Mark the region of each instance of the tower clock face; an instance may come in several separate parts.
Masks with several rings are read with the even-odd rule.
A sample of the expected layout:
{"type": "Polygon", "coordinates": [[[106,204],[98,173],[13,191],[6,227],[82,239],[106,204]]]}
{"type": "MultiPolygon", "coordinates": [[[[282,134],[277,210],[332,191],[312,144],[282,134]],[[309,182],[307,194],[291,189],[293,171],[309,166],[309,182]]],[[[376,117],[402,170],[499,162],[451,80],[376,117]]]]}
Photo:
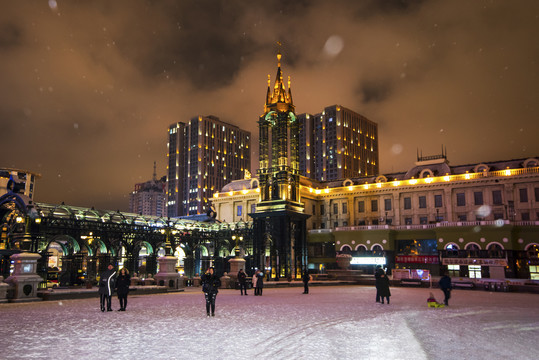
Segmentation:
{"type": "Polygon", "coordinates": [[[294,113],[293,112],[289,112],[289,118],[291,123],[296,122],[296,117],[294,113]]]}
{"type": "Polygon", "coordinates": [[[272,111],[265,115],[265,120],[269,122],[271,126],[274,126],[276,122],[275,120],[277,116],[277,113],[274,111],[272,111]]]}

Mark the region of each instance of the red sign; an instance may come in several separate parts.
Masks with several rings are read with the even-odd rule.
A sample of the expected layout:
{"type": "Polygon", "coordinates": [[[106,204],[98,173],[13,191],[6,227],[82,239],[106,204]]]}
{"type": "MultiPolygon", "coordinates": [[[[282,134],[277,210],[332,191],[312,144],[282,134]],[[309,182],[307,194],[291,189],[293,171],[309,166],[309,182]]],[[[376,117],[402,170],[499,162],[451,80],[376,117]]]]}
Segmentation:
{"type": "Polygon", "coordinates": [[[398,263],[412,263],[431,264],[438,264],[439,260],[438,256],[434,255],[428,256],[414,255],[411,255],[407,256],[396,256],[395,262],[398,263]]]}

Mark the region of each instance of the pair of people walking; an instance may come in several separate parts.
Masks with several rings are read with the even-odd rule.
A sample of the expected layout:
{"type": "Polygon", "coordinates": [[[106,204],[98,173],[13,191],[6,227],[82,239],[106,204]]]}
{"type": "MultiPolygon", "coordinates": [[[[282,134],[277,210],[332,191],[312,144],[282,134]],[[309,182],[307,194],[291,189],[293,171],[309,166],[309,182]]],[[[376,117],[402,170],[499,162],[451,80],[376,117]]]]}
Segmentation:
{"type": "Polygon", "coordinates": [[[120,305],[120,309],[117,311],[125,311],[127,304],[127,297],[129,292],[130,280],[128,269],[122,268],[119,275],[115,272],[113,264],[109,264],[106,270],[100,274],[99,288],[98,292],[100,295],[100,308],[102,312],[107,311],[112,311],[111,299],[114,291],[116,290],[120,305]]]}

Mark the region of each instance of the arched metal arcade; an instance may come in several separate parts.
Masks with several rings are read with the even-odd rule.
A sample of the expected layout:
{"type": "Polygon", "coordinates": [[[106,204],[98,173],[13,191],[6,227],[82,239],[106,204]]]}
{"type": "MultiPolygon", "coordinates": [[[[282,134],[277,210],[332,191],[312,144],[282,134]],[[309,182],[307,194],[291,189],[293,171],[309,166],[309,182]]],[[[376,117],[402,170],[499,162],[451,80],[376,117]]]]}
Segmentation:
{"type": "Polygon", "coordinates": [[[236,249],[241,249],[241,255],[246,261],[246,267],[252,265],[252,224],[247,222],[229,223],[212,222],[210,217],[202,221],[180,218],[166,218],[72,206],[63,204],[59,205],[33,202],[23,195],[10,192],[0,197],[0,225],[2,230],[0,244],[0,275],[9,276],[11,264],[9,258],[12,254],[25,251],[41,254],[38,264],[38,272],[44,279],[57,277],[58,285],[74,285],[96,281],[97,275],[111,263],[119,267],[125,267],[132,273],[137,273],[142,277],[148,277],[158,272],[158,257],[168,255],[177,256],[176,270],[189,278],[201,273],[208,266],[214,266],[219,275],[229,270],[228,259],[237,255],[236,249]]]}

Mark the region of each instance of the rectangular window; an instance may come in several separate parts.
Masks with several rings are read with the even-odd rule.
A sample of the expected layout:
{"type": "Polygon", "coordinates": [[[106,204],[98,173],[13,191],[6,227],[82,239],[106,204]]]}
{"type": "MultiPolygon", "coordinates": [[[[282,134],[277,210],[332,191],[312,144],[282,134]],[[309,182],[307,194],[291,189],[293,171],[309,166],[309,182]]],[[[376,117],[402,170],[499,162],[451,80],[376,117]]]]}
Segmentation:
{"type": "Polygon", "coordinates": [[[392,204],[391,199],[384,199],[384,207],[385,211],[389,211],[392,210],[392,204]]]}
{"type": "Polygon", "coordinates": [[[530,219],[530,213],[528,212],[525,212],[521,213],[522,222],[523,221],[529,221],[530,219]]]}
{"type": "Polygon", "coordinates": [[[494,220],[497,220],[505,218],[503,217],[503,213],[493,213],[494,220]]]}
{"type": "Polygon", "coordinates": [[[343,214],[347,214],[347,203],[345,202],[343,203],[342,204],[342,212],[343,214]]]}
{"type": "Polygon", "coordinates": [[[315,215],[316,213],[316,205],[313,204],[312,207],[312,214],[315,215]]]}
{"type": "Polygon", "coordinates": [[[324,204],[321,204],[320,207],[320,215],[325,215],[325,209],[324,204]]]}
{"type": "Polygon", "coordinates": [[[539,202],[539,188],[536,188],[534,189],[535,193],[535,201],[538,202],[539,202]]]}
{"type": "Polygon", "coordinates": [[[460,275],[460,265],[447,265],[449,274],[447,274],[451,277],[459,277],[460,275]]]}
{"type": "Polygon", "coordinates": [[[408,225],[412,225],[412,218],[407,217],[406,219],[405,217],[405,224],[408,225]]]}
{"type": "Polygon", "coordinates": [[[344,227],[348,226],[348,222],[347,221],[343,221],[343,227],[344,227]]]}
{"type": "Polygon", "coordinates": [[[405,197],[404,200],[404,209],[411,209],[411,198],[409,197],[405,197]]]}
{"type": "Polygon", "coordinates": [[[240,205],[238,206],[237,207],[237,216],[242,216],[242,206],[240,205]]]}
{"type": "Polygon", "coordinates": [[[481,266],[477,265],[469,265],[468,268],[469,274],[469,278],[477,278],[477,279],[481,278],[481,266]]]}
{"type": "Polygon", "coordinates": [[[361,213],[365,212],[365,205],[364,201],[359,201],[358,204],[358,212],[361,213]]]}
{"type": "Polygon", "coordinates": [[[539,280],[539,266],[535,265],[530,265],[529,267],[530,275],[530,279],[533,280],[539,280]]]}
{"type": "Polygon", "coordinates": [[[502,205],[502,194],[501,190],[494,190],[492,191],[493,205],[502,205]]]}
{"type": "Polygon", "coordinates": [[[419,196],[419,208],[424,208],[428,207],[426,205],[426,196],[419,196]]]}
{"type": "Polygon", "coordinates": [[[434,195],[434,199],[435,207],[438,208],[442,207],[443,206],[442,199],[442,195],[434,195]]]}
{"type": "Polygon", "coordinates": [[[465,193],[458,193],[456,194],[457,198],[457,206],[465,206],[466,204],[465,197],[465,193]]]}
{"type": "Polygon", "coordinates": [[[483,192],[474,192],[474,204],[477,205],[483,205],[483,192]]]}
{"type": "Polygon", "coordinates": [[[338,214],[338,205],[339,204],[335,203],[333,205],[333,212],[334,216],[336,214],[338,214]]]}
{"type": "Polygon", "coordinates": [[[527,188],[521,188],[523,189],[519,189],[520,201],[520,202],[524,202],[522,203],[528,202],[528,197],[527,188]]]}
{"type": "Polygon", "coordinates": [[[467,217],[466,214],[459,214],[458,217],[458,221],[467,221],[467,217]]]}
{"type": "Polygon", "coordinates": [[[428,218],[426,217],[420,217],[420,224],[427,224],[428,220],[428,218]]]}
{"type": "Polygon", "coordinates": [[[334,222],[334,228],[336,228],[340,225],[339,224],[338,222],[334,222]]]}
{"type": "Polygon", "coordinates": [[[378,211],[378,201],[376,200],[371,200],[371,211],[374,212],[378,211]]]}
{"type": "Polygon", "coordinates": [[[256,204],[252,204],[251,207],[251,213],[255,213],[256,211],[256,204]]]}

